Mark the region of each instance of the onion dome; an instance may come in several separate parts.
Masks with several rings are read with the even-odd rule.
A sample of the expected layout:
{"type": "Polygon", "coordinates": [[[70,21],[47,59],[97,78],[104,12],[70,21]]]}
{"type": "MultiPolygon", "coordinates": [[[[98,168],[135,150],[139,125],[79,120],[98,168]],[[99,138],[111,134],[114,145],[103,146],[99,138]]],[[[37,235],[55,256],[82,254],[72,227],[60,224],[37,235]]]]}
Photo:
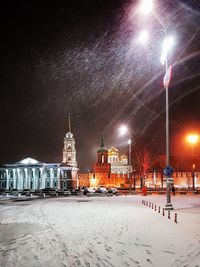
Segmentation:
{"type": "Polygon", "coordinates": [[[122,159],[120,160],[128,159],[127,155],[126,154],[122,154],[120,158],[122,159]]]}
{"type": "Polygon", "coordinates": [[[108,150],[108,156],[114,156],[114,155],[118,156],[119,154],[119,150],[113,146],[108,150]]]}
{"type": "Polygon", "coordinates": [[[69,131],[66,135],[66,138],[73,138],[73,134],[70,132],[69,131]]]}

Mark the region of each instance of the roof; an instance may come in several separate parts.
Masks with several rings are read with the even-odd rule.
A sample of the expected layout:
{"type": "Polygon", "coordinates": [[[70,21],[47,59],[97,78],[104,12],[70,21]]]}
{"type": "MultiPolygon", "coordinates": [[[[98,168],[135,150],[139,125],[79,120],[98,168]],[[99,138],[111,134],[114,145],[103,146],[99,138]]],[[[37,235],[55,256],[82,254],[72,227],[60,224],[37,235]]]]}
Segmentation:
{"type": "Polygon", "coordinates": [[[66,138],[73,138],[73,134],[70,132],[69,131],[66,135],[66,138]]]}
{"type": "Polygon", "coordinates": [[[108,155],[110,156],[115,155],[119,155],[119,150],[113,146],[108,150],[108,155]]]}
{"type": "Polygon", "coordinates": [[[34,168],[32,167],[41,168],[41,167],[48,168],[59,168],[59,167],[63,169],[72,169],[73,167],[66,164],[56,163],[44,163],[30,157],[28,157],[26,158],[21,160],[21,161],[11,164],[4,164],[0,165],[1,168],[30,168],[28,167],[34,168]]]}
{"type": "Polygon", "coordinates": [[[16,162],[16,164],[31,165],[38,164],[42,164],[42,162],[40,162],[30,157],[28,157],[18,162],[16,162]]]}
{"type": "Polygon", "coordinates": [[[121,158],[121,161],[123,159],[127,159],[128,158],[126,154],[122,154],[120,158],[121,158]]]}
{"type": "Polygon", "coordinates": [[[109,150],[105,149],[107,148],[101,147],[96,151],[99,152],[103,152],[101,153],[106,152],[109,150]]]}

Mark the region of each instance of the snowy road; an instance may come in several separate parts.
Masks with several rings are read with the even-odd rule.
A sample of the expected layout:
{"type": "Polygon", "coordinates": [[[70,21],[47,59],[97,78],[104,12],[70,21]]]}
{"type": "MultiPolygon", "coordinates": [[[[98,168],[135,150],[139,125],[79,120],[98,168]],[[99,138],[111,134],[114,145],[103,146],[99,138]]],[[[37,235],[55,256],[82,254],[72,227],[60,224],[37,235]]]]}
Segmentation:
{"type": "MultiPolygon", "coordinates": [[[[119,197],[97,198],[78,197],[45,199],[28,202],[0,202],[0,267],[4,266],[8,267],[13,266],[19,267],[36,266],[60,267],[61,266],[110,266],[119,267],[135,266],[139,267],[154,266],[162,267],[169,266],[192,266],[196,267],[200,265],[200,196],[177,196],[172,199],[175,210],[178,215],[178,224],[174,223],[174,213],[171,220],[148,207],[141,204],[143,197],[139,196],[121,196],[119,197]]],[[[163,207],[165,202],[165,196],[147,196],[145,199],[163,207]]]]}

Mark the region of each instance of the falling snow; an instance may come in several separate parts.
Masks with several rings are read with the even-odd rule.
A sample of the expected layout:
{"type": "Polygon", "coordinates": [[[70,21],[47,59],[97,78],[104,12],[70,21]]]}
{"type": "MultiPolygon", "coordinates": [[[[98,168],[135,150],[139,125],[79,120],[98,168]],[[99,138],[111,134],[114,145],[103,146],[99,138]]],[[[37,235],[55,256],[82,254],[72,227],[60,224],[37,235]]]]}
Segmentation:
{"type": "MultiPolygon", "coordinates": [[[[84,5],[69,7],[51,6],[37,16],[38,22],[30,11],[24,7],[16,11],[13,6],[14,16],[9,15],[13,20],[14,33],[8,23],[5,33],[10,36],[3,41],[1,71],[2,78],[1,89],[1,125],[4,125],[4,131],[1,131],[1,140],[7,140],[2,145],[1,161],[12,162],[29,155],[44,161],[61,161],[62,140],[67,128],[67,114],[71,113],[73,130],[77,142],[78,160],[80,167],[89,166],[94,160],[93,148],[98,146],[100,128],[104,128],[107,146],[116,141],[116,127],[121,121],[129,124],[135,134],[139,134],[151,151],[155,154],[160,154],[164,152],[165,104],[165,92],[162,85],[163,76],[165,71],[159,60],[164,36],[159,23],[153,16],[142,18],[138,11],[138,1],[123,1],[113,4],[102,5],[97,1],[96,6],[86,1],[84,5]],[[145,28],[149,29],[151,36],[150,44],[142,47],[138,41],[138,33],[145,28]],[[12,154],[7,150],[9,144],[12,148],[12,154]],[[157,146],[158,139],[161,146],[157,146]]],[[[199,126],[199,58],[200,18],[198,8],[198,4],[181,1],[159,1],[155,8],[168,32],[175,37],[176,42],[169,56],[169,60],[173,67],[173,75],[170,87],[170,127],[173,137],[175,132],[184,129],[186,120],[190,123],[195,120],[199,126]]]]}

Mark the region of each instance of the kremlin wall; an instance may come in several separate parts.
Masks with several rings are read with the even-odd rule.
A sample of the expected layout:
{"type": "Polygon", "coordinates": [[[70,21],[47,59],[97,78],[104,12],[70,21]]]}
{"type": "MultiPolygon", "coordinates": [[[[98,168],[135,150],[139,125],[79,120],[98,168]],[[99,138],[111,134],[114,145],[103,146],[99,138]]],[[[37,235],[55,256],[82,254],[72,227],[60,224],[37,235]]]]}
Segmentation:
{"type": "MultiPolygon", "coordinates": [[[[89,173],[83,173],[78,175],[78,186],[94,187],[103,186],[107,188],[111,188],[113,187],[123,189],[129,189],[129,187],[133,190],[141,190],[144,185],[149,189],[154,190],[161,190],[166,187],[165,176],[159,171],[147,172],[142,177],[134,172],[131,166],[128,165],[128,158],[125,154],[121,155],[118,149],[113,146],[107,150],[104,146],[103,138],[102,136],[101,145],[97,152],[97,162],[93,166],[93,172],[89,173]],[[129,181],[128,174],[130,170],[131,176],[129,181]]],[[[191,171],[190,170],[186,171],[175,171],[172,176],[174,180],[174,185],[176,189],[185,190],[189,190],[200,189],[200,172],[195,170],[191,171]]]]}

